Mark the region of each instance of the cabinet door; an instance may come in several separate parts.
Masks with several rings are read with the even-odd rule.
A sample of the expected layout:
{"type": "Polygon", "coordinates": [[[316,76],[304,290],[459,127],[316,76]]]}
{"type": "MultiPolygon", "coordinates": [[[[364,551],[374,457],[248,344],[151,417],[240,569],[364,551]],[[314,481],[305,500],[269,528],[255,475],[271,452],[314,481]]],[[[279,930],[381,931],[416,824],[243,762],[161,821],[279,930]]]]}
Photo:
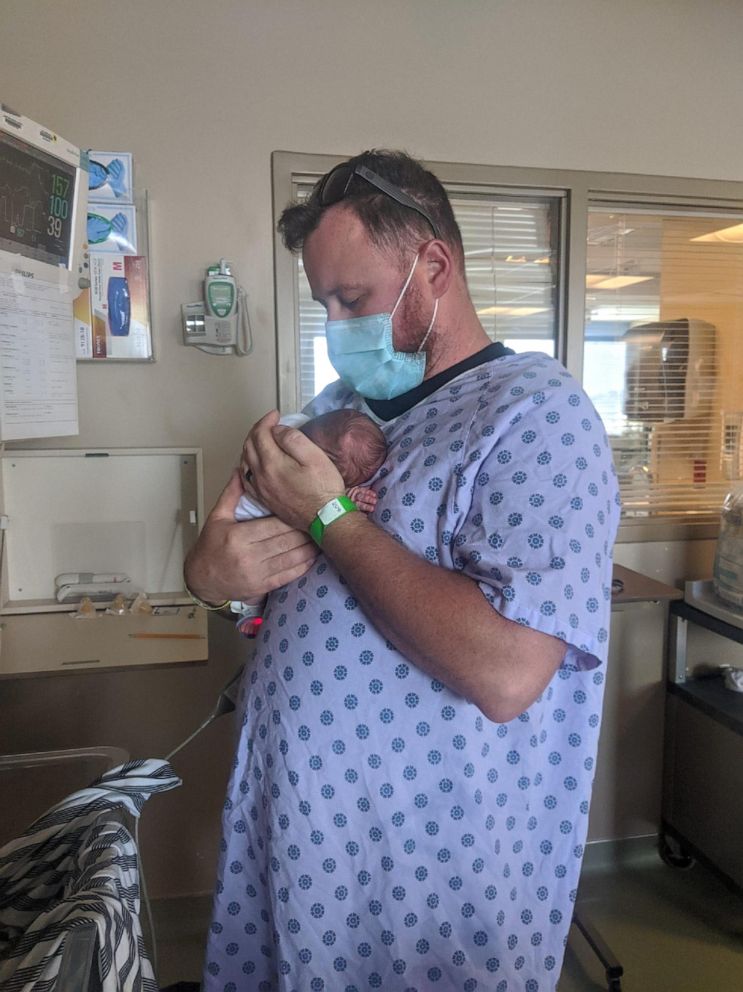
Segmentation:
{"type": "Polygon", "coordinates": [[[656,833],[659,829],[662,779],[663,749],[665,605],[651,602],[615,606],[612,612],[609,655],[601,732],[589,825],[589,840],[614,840],[656,833]]]}

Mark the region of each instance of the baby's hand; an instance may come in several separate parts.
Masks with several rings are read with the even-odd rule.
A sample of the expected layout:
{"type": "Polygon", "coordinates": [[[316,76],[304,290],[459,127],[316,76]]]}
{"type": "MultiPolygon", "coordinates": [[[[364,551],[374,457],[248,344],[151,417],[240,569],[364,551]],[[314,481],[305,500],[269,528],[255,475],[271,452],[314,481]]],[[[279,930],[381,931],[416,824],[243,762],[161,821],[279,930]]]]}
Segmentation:
{"type": "Polygon", "coordinates": [[[355,502],[359,510],[365,513],[371,513],[375,509],[378,499],[376,492],[371,488],[363,486],[356,486],[348,489],[346,495],[355,502]]]}

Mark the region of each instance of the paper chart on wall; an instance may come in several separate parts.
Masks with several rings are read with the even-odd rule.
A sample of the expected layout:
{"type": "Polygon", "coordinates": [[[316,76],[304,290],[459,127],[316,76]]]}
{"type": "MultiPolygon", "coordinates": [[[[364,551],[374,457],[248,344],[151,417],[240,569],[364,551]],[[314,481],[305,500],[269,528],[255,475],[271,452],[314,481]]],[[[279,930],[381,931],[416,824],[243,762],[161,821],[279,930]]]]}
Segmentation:
{"type": "Polygon", "coordinates": [[[69,295],[57,284],[21,275],[0,273],[0,440],[6,440],[73,435],[79,433],[78,420],[77,386],[72,311],[69,295]]]}

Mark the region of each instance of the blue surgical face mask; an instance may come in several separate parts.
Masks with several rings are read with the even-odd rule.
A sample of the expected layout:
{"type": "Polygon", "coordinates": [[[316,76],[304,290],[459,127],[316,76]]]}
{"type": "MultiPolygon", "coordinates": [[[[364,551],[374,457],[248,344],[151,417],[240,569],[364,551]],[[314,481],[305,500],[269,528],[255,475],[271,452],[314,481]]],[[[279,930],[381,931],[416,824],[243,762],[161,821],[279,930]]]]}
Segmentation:
{"type": "Polygon", "coordinates": [[[423,381],[427,356],[422,351],[436,318],[438,303],[436,298],[432,319],[416,353],[406,353],[394,349],[392,321],[412,278],[418,259],[417,255],[392,312],[375,314],[342,320],[326,321],[326,337],[330,362],[342,380],[363,397],[377,400],[392,399],[419,385],[423,381]]]}

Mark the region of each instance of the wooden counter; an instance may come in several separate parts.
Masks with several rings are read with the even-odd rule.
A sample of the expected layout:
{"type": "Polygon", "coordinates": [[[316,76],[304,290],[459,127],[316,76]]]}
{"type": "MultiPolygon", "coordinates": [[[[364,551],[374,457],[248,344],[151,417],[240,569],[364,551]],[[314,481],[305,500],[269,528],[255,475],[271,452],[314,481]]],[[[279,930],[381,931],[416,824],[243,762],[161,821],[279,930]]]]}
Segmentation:
{"type": "Polygon", "coordinates": [[[615,564],[613,568],[613,580],[620,580],[623,584],[622,590],[612,594],[612,605],[651,601],[662,602],[679,599],[683,599],[684,594],[682,590],[659,581],[620,565],[615,564]]]}

